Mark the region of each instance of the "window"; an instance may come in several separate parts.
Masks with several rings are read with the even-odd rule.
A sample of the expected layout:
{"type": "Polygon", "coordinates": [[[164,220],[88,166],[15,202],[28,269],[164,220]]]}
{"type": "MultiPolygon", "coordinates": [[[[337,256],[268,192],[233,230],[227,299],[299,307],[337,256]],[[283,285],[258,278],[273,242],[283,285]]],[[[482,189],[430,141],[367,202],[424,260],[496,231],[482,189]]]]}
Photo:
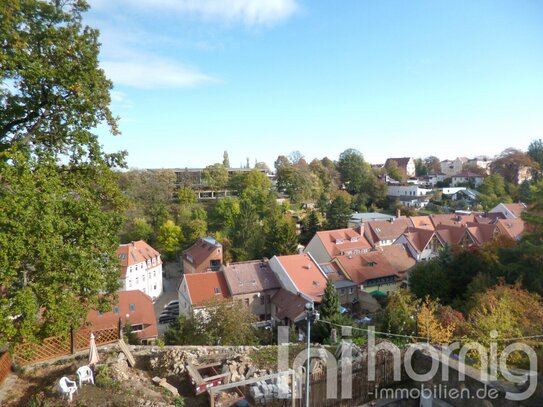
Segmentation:
{"type": "Polygon", "coordinates": [[[113,309],[113,313],[117,315],[119,314],[119,307],[117,306],[116,305],[113,309]]]}
{"type": "Polygon", "coordinates": [[[132,281],[130,280],[128,280],[128,287],[131,288],[132,286],[132,281]]]}
{"type": "Polygon", "coordinates": [[[136,324],[131,326],[131,331],[134,332],[138,332],[143,331],[143,324],[136,324]]]}
{"type": "Polygon", "coordinates": [[[350,287],[348,292],[350,293],[348,294],[353,294],[353,289],[354,288],[350,287]]]}
{"type": "Polygon", "coordinates": [[[214,289],[214,293],[216,294],[220,294],[220,289],[215,287],[214,289]]]}
{"type": "Polygon", "coordinates": [[[260,304],[263,305],[265,304],[265,298],[262,294],[260,297],[260,304]]]}
{"type": "Polygon", "coordinates": [[[156,270],[154,270],[153,273],[153,277],[156,277],[156,270]]]}
{"type": "Polygon", "coordinates": [[[249,300],[247,297],[245,300],[245,304],[248,308],[249,304],[249,300]]]}
{"type": "Polygon", "coordinates": [[[139,279],[137,276],[135,281],[136,287],[139,283],[139,279]]]}
{"type": "Polygon", "coordinates": [[[340,291],[343,296],[345,293],[345,289],[341,289],[341,291],[340,291]]]}
{"type": "Polygon", "coordinates": [[[135,310],[135,304],[130,304],[129,306],[130,312],[134,312],[135,310]]]}
{"type": "Polygon", "coordinates": [[[156,284],[153,286],[153,290],[156,290],[157,289],[157,285],[156,284]]]}

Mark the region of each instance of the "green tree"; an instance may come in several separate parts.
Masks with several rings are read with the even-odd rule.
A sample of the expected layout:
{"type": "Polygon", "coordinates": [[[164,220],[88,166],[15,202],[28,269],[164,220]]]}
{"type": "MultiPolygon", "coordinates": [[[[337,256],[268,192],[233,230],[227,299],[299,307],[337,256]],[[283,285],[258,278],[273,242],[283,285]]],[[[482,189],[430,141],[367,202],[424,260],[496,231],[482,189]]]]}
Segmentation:
{"type": "Polygon", "coordinates": [[[327,280],[327,284],[323,295],[319,309],[320,315],[322,319],[329,321],[336,321],[340,314],[340,303],[336,288],[331,280],[327,280]]]}
{"type": "Polygon", "coordinates": [[[135,218],[130,224],[127,232],[124,236],[124,241],[126,242],[142,240],[148,242],[153,234],[153,230],[145,218],[135,218]]]}
{"type": "Polygon", "coordinates": [[[67,334],[71,327],[78,327],[83,323],[89,309],[109,300],[118,288],[118,260],[115,254],[124,204],[113,168],[124,165],[124,154],[105,154],[92,130],[101,122],[106,123],[112,133],[117,134],[117,124],[109,109],[111,82],[106,79],[98,64],[98,31],[82,25],[80,16],[89,6],[83,1],[58,2],[30,0],[24,1],[6,0],[0,8],[0,78],[0,234],[0,286],[2,290],[0,301],[0,343],[12,343],[52,335],[67,334]]]}
{"type": "Polygon", "coordinates": [[[407,291],[402,289],[391,294],[385,310],[385,321],[388,331],[392,333],[407,335],[412,335],[416,334],[416,320],[418,311],[420,304],[420,300],[418,300],[411,294],[407,291]]]}
{"type": "Polygon", "coordinates": [[[329,230],[345,228],[347,227],[348,220],[349,220],[352,213],[348,197],[342,194],[338,194],[331,203],[326,213],[326,228],[329,230]]]}
{"type": "Polygon", "coordinates": [[[354,194],[362,192],[368,189],[372,183],[374,175],[371,171],[370,165],[364,160],[363,156],[359,151],[352,149],[348,149],[341,153],[339,159],[337,167],[341,176],[341,180],[349,193],[354,194]]]}
{"type": "Polygon", "coordinates": [[[180,248],[182,241],[182,234],[181,227],[177,225],[171,220],[167,220],[160,228],[157,238],[158,244],[158,248],[162,255],[166,260],[170,260],[174,259],[180,248]]]}
{"type": "Polygon", "coordinates": [[[194,190],[189,186],[182,186],[177,190],[177,194],[180,206],[190,206],[195,204],[196,202],[196,194],[194,190]]]}
{"type": "Polygon", "coordinates": [[[207,186],[211,190],[216,191],[225,189],[228,183],[228,169],[223,165],[218,163],[206,167],[203,172],[202,176],[207,186]]]}
{"type": "Polygon", "coordinates": [[[235,261],[244,261],[262,257],[263,247],[261,228],[261,222],[254,206],[247,199],[241,199],[240,204],[240,212],[235,221],[232,233],[232,245],[230,250],[235,261]]]}
{"type": "Polygon", "coordinates": [[[230,164],[228,152],[225,150],[223,154],[223,160],[222,164],[226,169],[230,168],[230,164]]]}
{"type": "Polygon", "coordinates": [[[531,142],[528,148],[527,154],[529,155],[532,160],[538,164],[540,170],[543,170],[543,142],[540,138],[531,142]]]}
{"type": "Polygon", "coordinates": [[[303,228],[301,236],[301,244],[307,244],[320,229],[321,225],[320,224],[319,215],[318,217],[317,211],[313,210],[303,219],[303,228]]]}
{"type": "Polygon", "coordinates": [[[240,210],[239,199],[232,197],[227,197],[218,200],[211,213],[210,217],[212,221],[214,227],[218,230],[224,230],[229,231],[233,228],[236,216],[239,216],[240,210]]]}
{"type": "Polygon", "coordinates": [[[385,168],[388,174],[391,178],[395,180],[400,181],[404,180],[404,177],[401,172],[398,165],[397,161],[393,160],[389,160],[386,164],[385,168]]]}
{"type": "Polygon", "coordinates": [[[291,219],[287,219],[279,213],[275,213],[277,214],[270,216],[266,223],[265,228],[266,239],[265,240],[265,254],[267,257],[271,257],[275,255],[286,255],[295,254],[297,251],[298,242],[295,225],[291,219]]]}

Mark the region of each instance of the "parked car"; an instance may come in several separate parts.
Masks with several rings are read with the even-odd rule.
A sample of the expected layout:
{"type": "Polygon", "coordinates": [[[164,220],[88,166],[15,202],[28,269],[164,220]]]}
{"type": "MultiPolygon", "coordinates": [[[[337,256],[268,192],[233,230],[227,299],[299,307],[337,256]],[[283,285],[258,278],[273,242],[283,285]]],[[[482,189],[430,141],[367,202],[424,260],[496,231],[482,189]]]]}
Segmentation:
{"type": "Polygon", "coordinates": [[[170,313],[165,313],[167,314],[161,314],[158,320],[158,323],[161,324],[171,323],[177,319],[177,316],[170,313]]]}
{"type": "Polygon", "coordinates": [[[179,305],[172,305],[174,306],[169,306],[166,308],[165,308],[163,312],[166,311],[168,311],[174,313],[178,315],[179,313],[179,305]]]}
{"type": "Polygon", "coordinates": [[[174,306],[179,307],[179,300],[173,300],[171,301],[163,307],[166,308],[174,306]]]}

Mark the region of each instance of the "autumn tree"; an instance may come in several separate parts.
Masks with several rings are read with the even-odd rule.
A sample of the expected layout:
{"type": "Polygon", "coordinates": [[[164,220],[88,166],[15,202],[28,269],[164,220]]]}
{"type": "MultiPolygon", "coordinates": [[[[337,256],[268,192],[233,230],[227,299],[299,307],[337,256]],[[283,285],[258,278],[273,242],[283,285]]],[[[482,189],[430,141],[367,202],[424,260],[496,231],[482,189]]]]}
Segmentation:
{"type": "Polygon", "coordinates": [[[493,161],[490,166],[491,173],[498,173],[508,182],[514,184],[518,184],[519,180],[518,176],[521,169],[526,167],[532,170],[539,170],[539,165],[532,159],[530,155],[514,148],[508,148],[501,153],[496,160],[493,161]]]}
{"type": "Polygon", "coordinates": [[[124,165],[124,154],[106,154],[92,130],[104,122],[113,134],[118,134],[117,123],[109,108],[111,84],[98,64],[98,31],[83,25],[81,14],[89,8],[85,1],[4,0],[0,9],[0,78],[0,271],[0,344],[13,343],[53,335],[66,335],[71,327],[79,327],[84,321],[89,309],[109,300],[118,288],[118,259],[115,255],[124,203],[113,169],[124,165]]]}
{"type": "Polygon", "coordinates": [[[418,331],[417,336],[422,337],[426,337],[428,342],[434,344],[448,344],[450,343],[456,328],[456,321],[452,320],[447,321],[447,324],[443,324],[439,319],[439,315],[438,311],[440,307],[439,303],[427,297],[421,303],[417,313],[417,325],[418,331]]]}
{"type": "Polygon", "coordinates": [[[158,248],[165,260],[171,260],[175,258],[176,253],[180,250],[180,246],[183,238],[181,227],[177,225],[171,220],[167,220],[160,228],[157,238],[158,244],[158,248]]]}
{"type": "Polygon", "coordinates": [[[414,335],[416,330],[416,321],[417,311],[420,301],[416,299],[413,295],[406,290],[401,289],[391,294],[385,310],[385,324],[389,332],[398,334],[409,335],[414,335]]]}
{"type": "Polygon", "coordinates": [[[386,164],[385,168],[387,172],[388,176],[395,180],[400,181],[404,180],[404,177],[399,168],[397,161],[393,160],[388,160],[386,164]]]}

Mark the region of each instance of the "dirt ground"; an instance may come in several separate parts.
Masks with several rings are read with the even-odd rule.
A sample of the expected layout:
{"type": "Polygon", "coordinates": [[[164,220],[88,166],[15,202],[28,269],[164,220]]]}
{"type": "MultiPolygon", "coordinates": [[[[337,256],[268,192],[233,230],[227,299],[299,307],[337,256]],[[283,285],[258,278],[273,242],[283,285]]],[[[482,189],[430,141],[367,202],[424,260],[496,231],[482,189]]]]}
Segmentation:
{"type": "MultiPolygon", "coordinates": [[[[130,368],[123,359],[120,363],[117,359],[117,351],[107,355],[100,355],[102,359],[106,356],[94,370],[96,385],[84,384],[75,394],[71,405],[60,393],[58,387],[59,378],[65,376],[77,382],[76,369],[86,363],[86,357],[31,370],[18,372],[17,379],[8,391],[1,407],[11,407],[26,406],[30,407],[83,406],[93,407],[100,406],[113,407],[164,406],[174,406],[181,405],[179,400],[164,388],[157,386],[151,381],[153,373],[147,370],[149,360],[145,357],[136,357],[137,364],[135,368],[130,368]]],[[[207,406],[208,402],[206,396],[195,397],[190,386],[185,377],[168,377],[167,381],[178,389],[185,406],[207,406]]]]}

